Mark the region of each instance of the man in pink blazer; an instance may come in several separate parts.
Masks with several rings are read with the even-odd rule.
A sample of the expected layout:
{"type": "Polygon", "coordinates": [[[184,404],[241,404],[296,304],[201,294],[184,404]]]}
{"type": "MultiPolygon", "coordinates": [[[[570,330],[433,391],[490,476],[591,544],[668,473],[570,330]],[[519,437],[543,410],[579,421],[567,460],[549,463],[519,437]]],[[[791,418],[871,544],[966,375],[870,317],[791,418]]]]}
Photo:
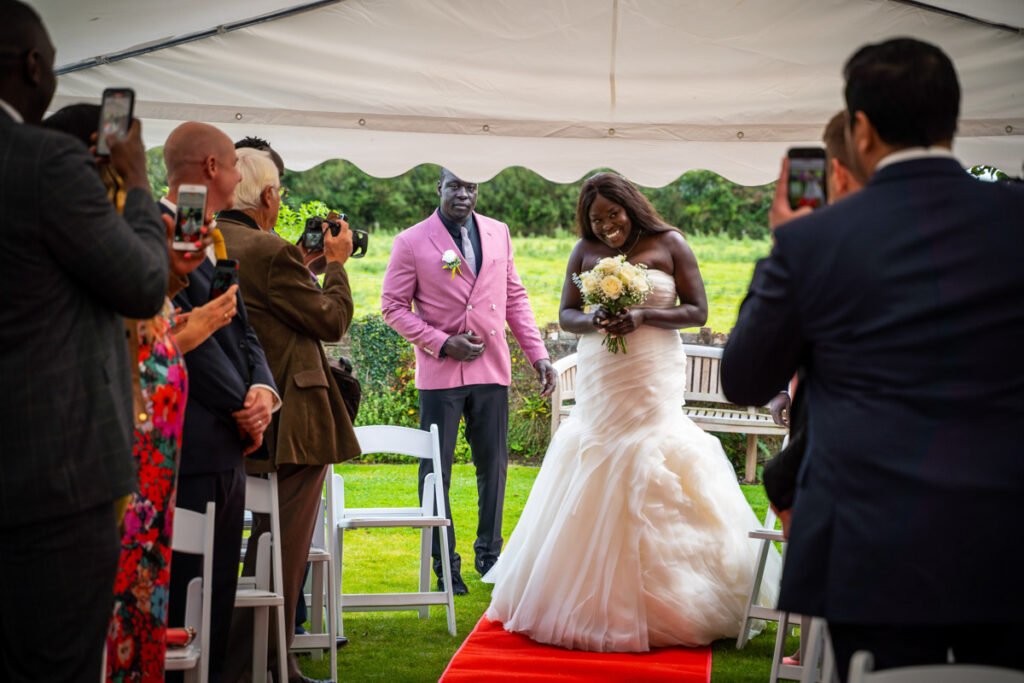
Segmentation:
{"type": "MultiPolygon", "coordinates": [[[[387,323],[416,347],[416,385],[419,390],[421,427],[439,426],[445,505],[450,519],[449,491],[453,458],[460,418],[466,417],[466,432],[477,474],[479,519],[475,547],[475,569],[482,575],[495,563],[503,543],[501,528],[507,465],[508,386],[511,380],[510,354],[505,335],[506,322],[539,376],[544,397],[552,392],[556,377],[531,310],[527,295],[514,266],[510,235],[507,225],[474,212],[478,187],[443,168],[438,185],[439,209],[428,218],[396,236],[383,285],[382,312],[387,323]]],[[[461,560],[455,549],[454,525],[448,527],[453,592],[460,595],[469,592],[460,574],[461,560]]],[[[435,533],[432,548],[434,570],[443,589],[439,538],[435,533]]],[[[424,478],[433,470],[430,462],[421,461],[418,490],[422,498],[424,478]]]]}

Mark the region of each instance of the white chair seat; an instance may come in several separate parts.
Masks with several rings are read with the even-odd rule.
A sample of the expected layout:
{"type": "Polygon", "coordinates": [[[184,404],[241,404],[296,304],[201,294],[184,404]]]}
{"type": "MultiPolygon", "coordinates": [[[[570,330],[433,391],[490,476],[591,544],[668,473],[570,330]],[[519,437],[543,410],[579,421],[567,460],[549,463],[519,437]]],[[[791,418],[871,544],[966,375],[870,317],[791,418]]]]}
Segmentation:
{"type": "Polygon", "coordinates": [[[244,608],[267,607],[275,607],[279,605],[284,605],[284,597],[271,591],[267,591],[253,588],[243,588],[236,591],[235,607],[244,608]]]}
{"type": "Polygon", "coordinates": [[[168,648],[165,655],[165,670],[174,671],[178,671],[191,669],[195,667],[199,661],[200,655],[199,648],[192,645],[182,648],[168,648]]]}
{"type": "Polygon", "coordinates": [[[346,517],[338,522],[338,528],[348,529],[386,527],[422,528],[435,527],[445,527],[450,526],[450,520],[442,517],[430,517],[397,515],[393,516],[379,515],[375,516],[346,517]]]}

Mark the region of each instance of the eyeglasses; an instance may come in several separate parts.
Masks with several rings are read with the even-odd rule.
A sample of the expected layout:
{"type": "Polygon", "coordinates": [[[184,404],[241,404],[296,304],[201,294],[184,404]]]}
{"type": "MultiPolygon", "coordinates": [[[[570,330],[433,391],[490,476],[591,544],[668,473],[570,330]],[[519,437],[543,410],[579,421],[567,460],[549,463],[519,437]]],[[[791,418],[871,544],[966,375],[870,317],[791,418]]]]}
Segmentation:
{"type": "Polygon", "coordinates": [[[283,186],[279,186],[278,190],[280,199],[284,199],[288,197],[290,193],[288,188],[283,186]]]}

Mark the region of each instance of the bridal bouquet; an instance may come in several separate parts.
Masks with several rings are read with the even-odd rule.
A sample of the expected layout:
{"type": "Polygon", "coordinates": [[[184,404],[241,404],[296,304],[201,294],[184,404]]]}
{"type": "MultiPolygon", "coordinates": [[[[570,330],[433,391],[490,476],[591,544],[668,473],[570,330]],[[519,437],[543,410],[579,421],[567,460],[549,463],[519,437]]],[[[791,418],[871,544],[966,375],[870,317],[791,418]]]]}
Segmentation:
{"type": "MultiPolygon", "coordinates": [[[[591,306],[600,306],[613,315],[631,306],[644,303],[651,289],[646,266],[628,263],[624,255],[602,258],[593,269],[573,276],[573,280],[581,292],[584,304],[591,306]]],[[[611,353],[626,352],[626,338],[606,335],[603,344],[611,353]]]]}

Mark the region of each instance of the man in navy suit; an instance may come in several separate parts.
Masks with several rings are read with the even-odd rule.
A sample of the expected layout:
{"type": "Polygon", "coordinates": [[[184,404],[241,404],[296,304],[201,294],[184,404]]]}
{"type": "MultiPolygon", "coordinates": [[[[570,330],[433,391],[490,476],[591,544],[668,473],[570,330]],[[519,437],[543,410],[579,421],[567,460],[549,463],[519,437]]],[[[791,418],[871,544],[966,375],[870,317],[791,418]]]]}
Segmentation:
{"type": "MultiPolygon", "coordinates": [[[[222,677],[237,582],[245,497],[244,456],[259,457],[263,452],[263,433],[281,402],[262,348],[249,323],[241,296],[237,294],[237,313],[231,321],[185,355],[189,376],[189,393],[185,419],[177,496],[177,506],[203,512],[208,501],[216,502],[213,603],[211,619],[210,680],[217,681],[222,677]]],[[[169,186],[168,198],[161,200],[166,211],[173,213],[179,187],[187,183],[207,186],[207,215],[232,207],[236,188],[241,178],[233,143],[224,133],[207,124],[188,122],[173,130],[164,147],[169,186]]],[[[202,573],[198,557],[175,553],[172,561],[170,623],[183,621],[185,590],[190,579],[202,573]]],[[[212,254],[196,254],[207,261],[191,274],[189,284],[173,300],[186,315],[208,303],[214,268],[212,254]]]]}
{"type": "Polygon", "coordinates": [[[1024,188],[978,181],[965,172],[950,151],[959,111],[959,83],[950,58],[934,46],[907,38],[861,47],[844,66],[849,141],[868,186],[843,201],[778,228],[771,256],[758,264],[722,362],[724,393],[743,406],[763,404],[802,366],[808,409],[807,453],[799,473],[780,601],[781,609],[828,619],[839,670],[845,678],[850,656],[859,649],[873,652],[877,668],[946,662],[949,649],[957,661],[1024,668],[1024,592],[1018,589],[1024,549],[1013,534],[1024,478],[1020,440],[1024,430],[1024,276],[1020,247],[1024,226],[1024,188]]]}

